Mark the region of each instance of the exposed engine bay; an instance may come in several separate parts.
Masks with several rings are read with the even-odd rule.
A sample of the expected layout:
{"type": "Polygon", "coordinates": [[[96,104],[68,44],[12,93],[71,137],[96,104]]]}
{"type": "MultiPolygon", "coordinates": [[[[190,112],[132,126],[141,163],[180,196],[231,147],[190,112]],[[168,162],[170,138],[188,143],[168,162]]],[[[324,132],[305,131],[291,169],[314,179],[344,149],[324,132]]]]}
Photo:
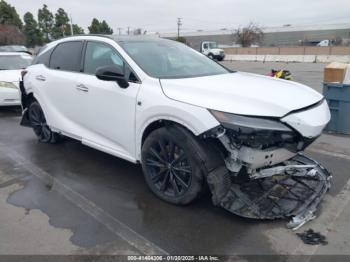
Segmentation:
{"type": "Polygon", "coordinates": [[[209,173],[207,180],[213,196],[213,203],[239,216],[257,219],[271,219],[286,218],[291,219],[286,227],[296,229],[315,217],[315,213],[323,197],[330,187],[331,174],[317,162],[301,153],[315,139],[307,139],[292,130],[261,130],[232,126],[221,126],[209,132],[206,136],[218,139],[223,147],[225,164],[209,173]]]}

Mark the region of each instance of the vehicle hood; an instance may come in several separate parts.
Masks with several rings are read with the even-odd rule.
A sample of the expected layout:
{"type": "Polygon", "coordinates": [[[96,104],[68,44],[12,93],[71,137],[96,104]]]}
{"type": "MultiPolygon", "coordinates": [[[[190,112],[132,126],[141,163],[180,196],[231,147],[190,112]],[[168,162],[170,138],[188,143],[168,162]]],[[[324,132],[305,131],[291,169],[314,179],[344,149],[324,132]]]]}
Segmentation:
{"type": "Polygon", "coordinates": [[[303,108],[319,102],[323,97],[322,95],[310,88],[301,84],[291,81],[283,80],[265,76],[239,72],[234,73],[193,78],[175,79],[162,79],[160,80],[164,94],[171,99],[210,109],[242,115],[280,117],[284,116],[291,111],[303,108]]]}
{"type": "Polygon", "coordinates": [[[21,75],[21,71],[23,70],[0,70],[0,81],[11,82],[17,83],[20,81],[21,75]]]}
{"type": "Polygon", "coordinates": [[[224,52],[224,51],[223,49],[215,48],[214,48],[209,50],[214,53],[215,53],[219,54],[217,53],[224,52]]]}

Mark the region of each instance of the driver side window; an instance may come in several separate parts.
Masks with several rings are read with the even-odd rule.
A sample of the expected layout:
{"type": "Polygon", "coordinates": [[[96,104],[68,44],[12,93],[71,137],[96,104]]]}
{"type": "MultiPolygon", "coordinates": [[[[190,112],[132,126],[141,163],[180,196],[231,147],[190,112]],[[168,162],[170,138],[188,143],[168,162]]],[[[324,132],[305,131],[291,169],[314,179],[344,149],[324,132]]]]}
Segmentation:
{"type": "Polygon", "coordinates": [[[105,44],[97,42],[88,42],[86,48],[84,63],[84,72],[90,74],[95,74],[97,68],[102,66],[115,65],[123,66],[124,64],[123,60],[122,59],[116,51],[111,47],[105,44]]]}

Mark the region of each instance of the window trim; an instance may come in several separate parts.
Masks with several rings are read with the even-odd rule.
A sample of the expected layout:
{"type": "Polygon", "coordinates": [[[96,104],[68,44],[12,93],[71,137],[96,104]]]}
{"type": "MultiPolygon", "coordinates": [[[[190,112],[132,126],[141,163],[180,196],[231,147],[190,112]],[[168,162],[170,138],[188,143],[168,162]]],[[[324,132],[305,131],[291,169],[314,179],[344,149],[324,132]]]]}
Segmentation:
{"type": "Polygon", "coordinates": [[[86,52],[88,42],[93,42],[97,43],[102,44],[109,47],[116,52],[119,57],[121,58],[125,65],[127,65],[132,73],[134,74],[137,80],[135,81],[130,81],[128,78],[128,82],[133,83],[141,84],[142,82],[140,79],[140,78],[136,73],[135,71],[126,60],[115,47],[110,44],[103,41],[97,40],[90,40],[88,39],[84,41],[82,57],[80,73],[87,75],[91,75],[95,76],[96,75],[84,72],[84,68],[86,52]]]}
{"type": "Polygon", "coordinates": [[[74,42],[81,42],[82,44],[82,46],[80,56],[80,63],[81,65],[82,57],[82,52],[84,48],[84,40],[73,40],[69,41],[65,41],[58,43],[54,48],[53,47],[50,55],[48,69],[58,71],[67,72],[76,73],[80,73],[81,68],[78,69],[78,71],[65,70],[59,69],[51,68],[51,63],[52,55],[58,47],[59,46],[62,44],[64,44],[74,42]]]}

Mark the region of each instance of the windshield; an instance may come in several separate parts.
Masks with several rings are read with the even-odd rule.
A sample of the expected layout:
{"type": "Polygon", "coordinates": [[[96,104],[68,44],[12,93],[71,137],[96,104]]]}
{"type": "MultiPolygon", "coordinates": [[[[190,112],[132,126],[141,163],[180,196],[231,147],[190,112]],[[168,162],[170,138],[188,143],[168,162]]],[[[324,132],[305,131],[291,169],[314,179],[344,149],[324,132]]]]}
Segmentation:
{"type": "Polygon", "coordinates": [[[156,78],[185,78],[229,73],[229,71],[222,66],[196,51],[180,43],[168,40],[170,41],[139,41],[121,42],[120,44],[135,62],[149,75],[156,78]]]}
{"type": "Polygon", "coordinates": [[[23,69],[30,65],[32,60],[33,59],[29,56],[13,55],[0,55],[0,70],[10,70],[23,69]]]}
{"type": "Polygon", "coordinates": [[[209,48],[212,49],[218,48],[218,46],[216,42],[210,42],[209,44],[209,48]]]}

